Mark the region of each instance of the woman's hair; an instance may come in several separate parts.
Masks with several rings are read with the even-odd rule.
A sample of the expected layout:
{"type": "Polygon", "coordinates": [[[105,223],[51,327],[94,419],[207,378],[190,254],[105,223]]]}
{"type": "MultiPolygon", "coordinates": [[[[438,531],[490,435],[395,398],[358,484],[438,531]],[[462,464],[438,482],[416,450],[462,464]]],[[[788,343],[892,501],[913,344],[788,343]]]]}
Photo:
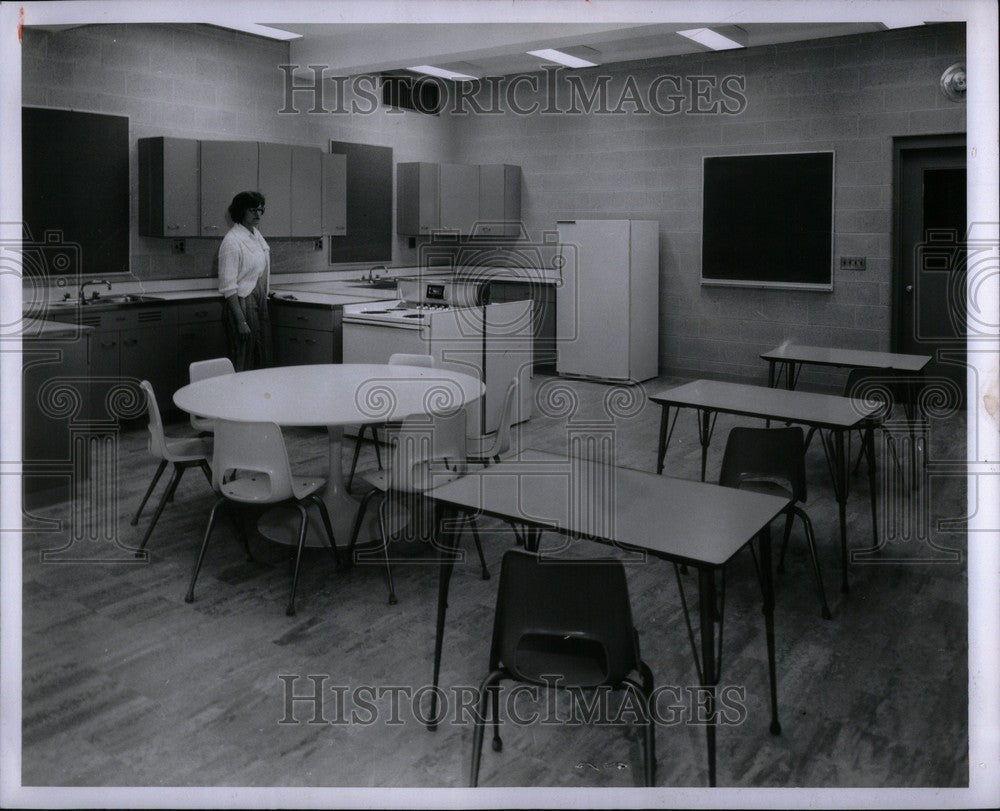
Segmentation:
{"type": "Polygon", "coordinates": [[[245,191],[237,194],[233,199],[228,209],[229,216],[234,223],[241,223],[245,216],[247,210],[265,205],[265,199],[263,195],[256,191],[245,191]]]}

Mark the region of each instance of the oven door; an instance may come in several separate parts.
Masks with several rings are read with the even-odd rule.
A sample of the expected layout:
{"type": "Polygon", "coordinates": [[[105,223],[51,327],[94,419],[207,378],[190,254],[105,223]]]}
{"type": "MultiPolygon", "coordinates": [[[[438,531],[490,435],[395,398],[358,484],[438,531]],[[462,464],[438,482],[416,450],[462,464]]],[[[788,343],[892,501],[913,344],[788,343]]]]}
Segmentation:
{"type": "Polygon", "coordinates": [[[371,323],[360,323],[344,320],[343,325],[343,363],[366,363],[383,364],[388,362],[390,356],[395,353],[430,354],[429,343],[423,329],[389,325],[378,325],[371,323]]]}

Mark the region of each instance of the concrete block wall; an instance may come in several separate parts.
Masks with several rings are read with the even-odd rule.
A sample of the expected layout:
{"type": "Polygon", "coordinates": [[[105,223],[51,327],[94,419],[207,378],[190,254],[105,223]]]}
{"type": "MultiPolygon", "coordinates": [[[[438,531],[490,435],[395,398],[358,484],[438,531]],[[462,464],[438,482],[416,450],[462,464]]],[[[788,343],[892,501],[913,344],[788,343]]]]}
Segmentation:
{"type": "MultiPolygon", "coordinates": [[[[379,110],[369,115],[310,113],[310,98],[297,95],[293,106],[300,112],[283,114],[285,75],[278,66],[289,62],[288,44],[210,26],[164,25],[92,25],[51,33],[29,28],[24,29],[22,94],[25,105],[121,115],[129,117],[131,198],[130,262],[133,278],[140,280],[215,277],[218,239],[186,239],[184,254],[173,253],[172,240],[141,237],[138,233],[138,138],[162,135],[187,138],[273,141],[327,148],[330,140],[354,141],[393,147],[395,160],[446,160],[454,148],[450,122],[417,113],[379,110]]],[[[339,268],[328,263],[328,249],[316,251],[311,240],[271,239],[272,265],[274,273],[326,271],[339,268]]],[[[393,234],[393,262],[407,265],[417,254],[393,234]]],[[[326,108],[336,108],[332,97],[326,108]]]]}
{"type": "MultiPolygon", "coordinates": [[[[643,93],[658,76],[745,77],[746,108],[735,115],[679,113],[639,115],[626,103],[626,114],[546,114],[456,117],[459,161],[508,162],[523,166],[522,215],[534,239],[561,218],[652,218],[660,222],[660,365],[663,372],[763,382],[767,368],[757,355],[784,340],[874,350],[890,350],[892,197],[892,144],[895,136],[965,132],[965,106],[948,101],[937,88],[942,71],[964,56],[964,26],[949,24],[599,67],[592,72],[610,75],[609,96],[612,110],[630,78],[643,93]],[[702,162],[706,155],[835,150],[835,255],[865,255],[867,272],[835,272],[833,293],[700,286],[702,162]]],[[[810,367],[802,373],[802,386],[840,391],[844,373],[810,367]]],[[[522,88],[517,97],[522,107],[545,98],[522,88]]]]}

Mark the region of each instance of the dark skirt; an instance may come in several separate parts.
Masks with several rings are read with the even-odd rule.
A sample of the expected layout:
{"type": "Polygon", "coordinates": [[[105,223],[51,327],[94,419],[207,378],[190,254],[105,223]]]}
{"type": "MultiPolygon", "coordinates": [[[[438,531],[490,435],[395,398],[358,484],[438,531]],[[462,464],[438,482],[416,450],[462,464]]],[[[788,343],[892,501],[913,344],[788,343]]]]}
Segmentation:
{"type": "Polygon", "coordinates": [[[260,286],[247,296],[238,299],[244,317],[250,328],[250,335],[240,335],[239,325],[228,303],[224,302],[223,323],[226,335],[229,355],[237,372],[272,366],[272,341],[267,299],[260,286]]]}

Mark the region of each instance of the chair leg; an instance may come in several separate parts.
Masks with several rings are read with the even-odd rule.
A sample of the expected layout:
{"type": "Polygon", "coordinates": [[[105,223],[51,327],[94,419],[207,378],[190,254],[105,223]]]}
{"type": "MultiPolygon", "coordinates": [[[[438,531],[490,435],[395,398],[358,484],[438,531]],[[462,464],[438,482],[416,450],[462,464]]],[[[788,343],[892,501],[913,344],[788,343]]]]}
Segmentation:
{"type": "Polygon", "coordinates": [[[360,426],[356,440],[349,476],[346,483],[346,489],[350,493],[360,453],[364,435],[367,425],[360,426]]]}
{"type": "Polygon", "coordinates": [[[486,580],[490,579],[490,574],[485,559],[476,520],[474,515],[468,514],[468,522],[471,528],[481,566],[481,579],[486,580]]]}
{"type": "Polygon", "coordinates": [[[167,502],[171,500],[182,476],[185,468],[175,463],[172,477],[158,504],[150,523],[145,533],[135,557],[141,558],[146,545],[167,502]]]}
{"type": "MultiPolygon", "coordinates": [[[[503,671],[497,670],[492,672],[485,678],[480,687],[480,691],[475,719],[475,724],[472,759],[469,782],[469,786],[473,788],[477,787],[480,767],[483,739],[485,730],[483,721],[488,696],[492,694],[495,684],[503,675],[503,671]]],[[[500,751],[498,750],[494,744],[495,751],[500,751]]]]}
{"type": "Polygon", "coordinates": [[[208,482],[210,487],[214,487],[212,479],[212,472],[210,467],[205,460],[202,460],[198,463],[205,477],[208,482]]]}
{"type": "Polygon", "coordinates": [[[369,503],[372,498],[378,491],[372,490],[365,494],[357,511],[352,529],[351,537],[348,544],[347,551],[347,565],[350,566],[355,563],[354,556],[354,550],[363,520],[369,503]]]}
{"type": "Polygon", "coordinates": [[[215,521],[217,513],[219,508],[225,501],[224,497],[219,497],[211,510],[208,523],[205,532],[200,550],[193,569],[188,591],[184,599],[186,603],[192,603],[194,599],[194,587],[202,565],[215,521]]]}
{"type": "Polygon", "coordinates": [[[645,787],[651,787],[654,783],[654,761],[653,763],[655,745],[653,737],[654,733],[654,728],[650,705],[650,697],[645,687],[645,675],[643,679],[644,684],[641,686],[629,678],[623,680],[624,689],[631,690],[642,699],[644,717],[642,721],[644,742],[643,747],[643,774],[645,787]]]}
{"type": "Polygon", "coordinates": [[[491,698],[491,714],[493,730],[492,747],[493,751],[497,752],[501,752],[503,748],[503,743],[499,731],[499,685],[498,683],[490,688],[491,698]]]}
{"type": "Polygon", "coordinates": [[[308,514],[304,505],[300,503],[296,505],[300,513],[300,523],[298,543],[294,563],[291,591],[289,602],[286,608],[286,616],[295,616],[295,598],[301,558],[305,542],[306,533],[308,525],[308,514]]]}
{"type": "Polygon", "coordinates": [[[383,467],[381,457],[380,448],[380,444],[376,427],[373,424],[370,428],[377,462],[378,469],[382,471],[383,467]]]}
{"type": "Polygon", "coordinates": [[[308,497],[318,508],[326,533],[332,555],[334,559],[336,568],[340,569],[340,558],[337,549],[327,506],[319,496],[314,493],[308,497]]]}
{"type": "Polygon", "coordinates": [[[645,662],[640,662],[640,672],[642,680],[642,685],[645,696],[646,705],[650,723],[646,733],[647,741],[647,757],[648,761],[647,786],[655,785],[656,763],[655,730],[655,725],[652,706],[654,689],[654,683],[652,671],[645,662]]]}
{"type": "Polygon", "coordinates": [[[802,520],[804,527],[816,584],[821,603],[822,611],[822,617],[829,620],[832,616],[828,606],[817,553],[814,534],[811,522],[807,514],[801,509],[796,507],[794,513],[802,520]]]}
{"type": "Polygon", "coordinates": [[[140,503],[136,512],[130,521],[130,526],[136,526],[142,511],[167,465],[167,461],[163,458],[159,463],[152,479],[140,503]]]}
{"type": "Polygon", "coordinates": [[[389,593],[389,597],[388,601],[390,605],[396,604],[397,600],[394,590],[391,568],[388,553],[388,536],[386,530],[385,510],[390,498],[386,497],[380,505],[378,514],[380,533],[385,565],[385,572],[386,582],[389,593]]]}
{"type": "Polygon", "coordinates": [[[793,519],[792,512],[787,512],[785,516],[785,524],[781,551],[777,568],[778,572],[785,572],[785,557],[791,534],[793,519]]]}

